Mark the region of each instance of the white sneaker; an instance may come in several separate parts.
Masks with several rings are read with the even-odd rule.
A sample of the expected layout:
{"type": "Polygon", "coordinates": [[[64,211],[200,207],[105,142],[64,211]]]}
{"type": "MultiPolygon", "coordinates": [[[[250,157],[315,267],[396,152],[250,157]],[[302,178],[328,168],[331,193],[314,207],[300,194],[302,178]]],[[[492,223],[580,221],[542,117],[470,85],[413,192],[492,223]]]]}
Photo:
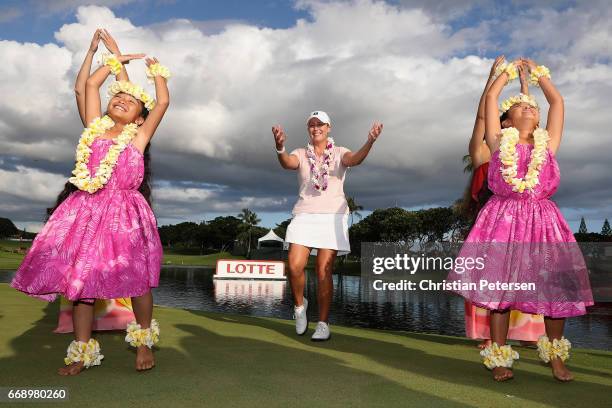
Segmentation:
{"type": "Polygon", "coordinates": [[[303,301],[303,305],[298,307],[294,307],[294,315],[293,317],[296,321],[296,333],[299,335],[303,335],[307,331],[308,325],[307,313],[308,301],[304,296],[303,301]]]}
{"type": "Polygon", "coordinates": [[[319,321],[317,325],[314,333],[311,338],[312,341],[326,341],[330,339],[331,335],[329,327],[329,324],[321,321],[319,321]]]}

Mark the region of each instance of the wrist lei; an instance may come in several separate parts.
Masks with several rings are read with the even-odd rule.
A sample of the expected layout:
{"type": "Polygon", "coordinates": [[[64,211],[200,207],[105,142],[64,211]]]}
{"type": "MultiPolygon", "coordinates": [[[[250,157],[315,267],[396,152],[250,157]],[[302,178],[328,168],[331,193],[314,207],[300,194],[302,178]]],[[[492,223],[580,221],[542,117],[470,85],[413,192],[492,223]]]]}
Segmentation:
{"type": "Polygon", "coordinates": [[[543,65],[539,65],[531,71],[529,80],[530,84],[537,86],[539,86],[539,80],[541,77],[545,77],[549,79],[551,78],[550,71],[547,67],[543,65]]]}
{"type": "Polygon", "coordinates": [[[159,63],[156,63],[146,68],[146,73],[149,83],[154,83],[154,76],[160,76],[168,80],[171,76],[170,70],[164,66],[159,63]]]}
{"type": "Polygon", "coordinates": [[[122,64],[118,59],[116,55],[112,54],[103,54],[102,59],[102,64],[107,66],[111,69],[110,70],[113,75],[118,75],[121,71],[123,66],[122,64]]]}

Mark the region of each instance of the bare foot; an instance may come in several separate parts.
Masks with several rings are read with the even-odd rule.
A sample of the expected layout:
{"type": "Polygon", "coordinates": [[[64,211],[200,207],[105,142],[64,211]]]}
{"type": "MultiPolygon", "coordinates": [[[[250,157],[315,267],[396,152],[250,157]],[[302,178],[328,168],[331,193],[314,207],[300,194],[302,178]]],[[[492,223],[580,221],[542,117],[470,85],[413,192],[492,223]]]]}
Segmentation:
{"type": "Polygon", "coordinates": [[[82,371],[84,370],[84,363],[82,362],[75,362],[71,364],[58,369],[58,374],[64,376],[72,376],[77,375],[82,371]]]}
{"type": "Polygon", "coordinates": [[[486,339],[479,343],[477,347],[482,350],[484,350],[484,349],[492,344],[490,339],[486,339]]]}
{"type": "Polygon", "coordinates": [[[504,367],[496,367],[492,370],[495,381],[501,382],[509,380],[513,378],[513,373],[511,369],[504,367]]]}
{"type": "Polygon", "coordinates": [[[155,361],[153,351],[148,347],[143,345],[138,347],[137,346],[136,367],[136,371],[143,371],[151,369],[155,366],[155,361]]]}
{"type": "Polygon", "coordinates": [[[553,376],[556,379],[562,382],[568,382],[573,380],[573,374],[569,371],[560,358],[555,358],[550,360],[553,376]]]}

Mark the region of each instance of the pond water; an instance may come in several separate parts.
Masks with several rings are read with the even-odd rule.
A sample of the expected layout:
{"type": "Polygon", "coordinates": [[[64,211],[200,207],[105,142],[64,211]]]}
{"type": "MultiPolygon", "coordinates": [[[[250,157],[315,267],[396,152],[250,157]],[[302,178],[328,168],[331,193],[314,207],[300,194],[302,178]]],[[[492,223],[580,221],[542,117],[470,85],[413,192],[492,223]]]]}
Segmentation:
{"type": "MultiPolygon", "coordinates": [[[[163,267],[160,279],[160,287],[153,290],[155,303],[159,305],[197,310],[291,319],[293,302],[288,281],[222,280],[213,280],[214,269],[197,267],[163,267]]],[[[361,278],[357,276],[334,276],[334,296],[330,314],[330,324],[390,330],[400,330],[447,335],[464,336],[464,303],[462,298],[443,292],[414,292],[406,296],[404,302],[361,302],[361,278]]],[[[567,320],[565,335],[575,347],[612,350],[612,303],[602,303],[589,308],[589,314],[567,320]]],[[[316,278],[309,273],[304,295],[309,299],[309,321],[317,321],[316,278]]],[[[0,282],[9,282],[13,275],[12,271],[0,271],[0,282]]]]}

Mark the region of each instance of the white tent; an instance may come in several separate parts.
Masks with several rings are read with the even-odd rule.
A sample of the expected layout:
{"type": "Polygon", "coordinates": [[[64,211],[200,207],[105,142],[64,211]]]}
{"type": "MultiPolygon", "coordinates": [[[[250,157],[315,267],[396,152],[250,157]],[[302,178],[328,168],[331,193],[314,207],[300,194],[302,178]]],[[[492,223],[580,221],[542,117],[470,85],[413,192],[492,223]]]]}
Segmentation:
{"type": "Polygon", "coordinates": [[[259,249],[260,247],[260,243],[264,241],[277,241],[283,243],[283,250],[287,250],[289,245],[281,238],[276,234],[274,232],[271,228],[270,230],[267,234],[262,237],[258,239],[258,244],[257,248],[259,249]]]}

